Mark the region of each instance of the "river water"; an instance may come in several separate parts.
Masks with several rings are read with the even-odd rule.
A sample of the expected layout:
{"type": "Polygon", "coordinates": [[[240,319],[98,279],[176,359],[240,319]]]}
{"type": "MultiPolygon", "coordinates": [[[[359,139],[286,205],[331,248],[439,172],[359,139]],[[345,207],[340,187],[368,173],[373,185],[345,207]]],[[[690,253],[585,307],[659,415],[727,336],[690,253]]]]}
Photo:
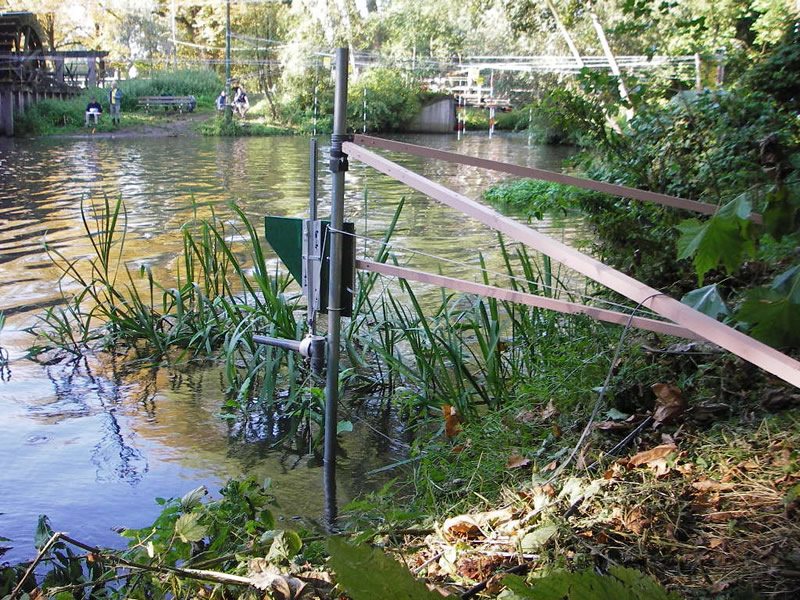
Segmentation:
{"type": "MultiPolygon", "coordinates": [[[[246,438],[216,415],[223,399],[222,375],[218,367],[126,370],[111,356],[91,357],[73,364],[42,365],[22,359],[34,339],[25,329],[37,326],[45,308],[59,304],[58,271],[44,248],[44,241],[72,260],[93,254],[81,220],[81,205],[122,196],[127,210],[126,260],[131,270],[147,264],[159,282],[171,282],[175,257],[182,252],[180,227],[194,216],[233,216],[226,203],[234,200],[255,223],[265,215],[305,217],[308,210],[309,139],[300,137],[240,138],[162,137],[0,140],[0,309],[7,316],[0,343],[12,360],[0,383],[0,536],[12,539],[0,545],[9,548],[0,560],[17,561],[33,557],[32,539],[38,515],[47,514],[55,528],[94,545],[121,546],[113,527],[145,527],[160,512],[154,498],[179,496],[199,485],[207,485],[214,495],[226,479],[250,475],[270,478],[284,518],[319,519],[324,510],[321,465],[303,449],[270,447],[270,441],[246,438]]],[[[502,271],[494,232],[354,161],[347,176],[345,219],[355,221],[358,234],[380,239],[402,196],[408,198],[392,243],[427,255],[404,254],[411,267],[477,280],[474,270],[479,248],[489,255],[489,264],[502,271]]],[[[345,452],[336,475],[340,505],[382,483],[380,477],[364,477],[366,472],[400,460],[406,453],[407,436],[391,411],[366,403],[352,433],[342,436],[345,452]]],[[[401,140],[522,165],[558,170],[568,149],[528,145],[524,136],[472,134],[458,140],[452,135],[406,136],[401,140]]],[[[507,176],[444,162],[389,154],[401,164],[472,198],[507,176]]],[[[324,152],[319,154],[320,217],[329,213],[330,182],[324,152]]],[[[537,227],[563,240],[574,235],[574,225],[545,221],[537,227]]]]}

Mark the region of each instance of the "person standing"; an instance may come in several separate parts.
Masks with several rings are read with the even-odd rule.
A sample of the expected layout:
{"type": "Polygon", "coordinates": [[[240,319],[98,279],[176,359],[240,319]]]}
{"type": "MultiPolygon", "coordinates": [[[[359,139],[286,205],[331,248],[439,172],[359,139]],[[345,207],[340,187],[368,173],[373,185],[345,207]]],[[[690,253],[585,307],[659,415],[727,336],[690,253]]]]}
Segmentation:
{"type": "Polygon", "coordinates": [[[116,80],[112,85],[108,93],[108,100],[110,108],[110,112],[113,124],[120,124],[120,106],[122,98],[122,92],[118,87],[116,80]]]}
{"type": "Polygon", "coordinates": [[[216,101],[216,109],[219,111],[224,111],[226,106],[227,100],[226,93],[224,89],[217,98],[216,101]]]}

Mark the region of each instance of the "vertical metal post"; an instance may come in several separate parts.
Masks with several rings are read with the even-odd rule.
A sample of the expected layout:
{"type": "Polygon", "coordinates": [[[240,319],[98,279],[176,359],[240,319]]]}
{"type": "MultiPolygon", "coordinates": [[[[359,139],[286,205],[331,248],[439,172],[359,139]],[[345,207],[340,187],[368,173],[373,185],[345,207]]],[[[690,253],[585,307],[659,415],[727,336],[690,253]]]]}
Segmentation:
{"type": "MultiPolygon", "coordinates": [[[[324,480],[326,512],[326,523],[329,533],[335,532],[335,524],[337,517],[335,468],[336,464],[337,412],[339,378],[341,291],[342,253],[341,233],[331,232],[328,309],[327,353],[328,359],[326,389],[325,433],[324,448],[324,480]]],[[[330,164],[332,175],[331,227],[340,232],[343,226],[344,188],[347,161],[341,150],[346,133],[346,119],[348,72],[348,49],[339,47],[336,52],[336,74],[333,129],[330,152],[330,164]]]]}
{"type": "MultiPolygon", "coordinates": [[[[312,137],[310,141],[309,172],[310,178],[309,201],[309,216],[310,226],[307,235],[310,235],[314,223],[317,219],[317,166],[318,150],[317,139],[312,137]]],[[[311,335],[316,335],[316,316],[315,305],[316,287],[320,283],[316,281],[314,268],[317,257],[311,257],[310,251],[306,261],[306,270],[308,282],[308,301],[307,318],[311,335]]],[[[311,247],[310,239],[307,247],[311,247]]]]}
{"type": "Polygon", "coordinates": [[[173,57],[173,69],[177,72],[177,57],[176,34],[176,13],[175,0],[171,0],[171,37],[173,57]]]}
{"type": "Polygon", "coordinates": [[[226,49],[225,72],[226,79],[225,84],[226,97],[225,116],[226,120],[230,121],[232,117],[231,79],[231,36],[230,13],[230,0],[226,0],[226,49]]]}

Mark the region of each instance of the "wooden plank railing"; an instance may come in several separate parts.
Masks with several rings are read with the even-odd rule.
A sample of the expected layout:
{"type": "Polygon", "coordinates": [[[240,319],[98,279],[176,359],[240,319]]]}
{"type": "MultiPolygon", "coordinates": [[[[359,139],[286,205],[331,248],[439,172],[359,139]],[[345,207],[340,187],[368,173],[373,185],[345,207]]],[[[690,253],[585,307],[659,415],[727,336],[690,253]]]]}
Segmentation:
{"type": "Polygon", "coordinates": [[[430,180],[354,143],[346,142],[341,147],[346,154],[415,189],[552,258],[570,268],[644,306],[774,375],[800,388],[800,362],[662,293],[603,263],[471,199],[430,180]]]}

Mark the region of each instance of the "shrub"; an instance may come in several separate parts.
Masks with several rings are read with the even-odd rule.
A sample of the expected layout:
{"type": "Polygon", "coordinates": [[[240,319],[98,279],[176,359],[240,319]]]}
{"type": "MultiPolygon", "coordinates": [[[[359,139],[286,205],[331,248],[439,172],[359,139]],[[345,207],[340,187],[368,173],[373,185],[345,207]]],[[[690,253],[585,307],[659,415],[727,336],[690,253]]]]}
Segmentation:
{"type": "Polygon", "coordinates": [[[363,122],[363,92],[366,87],[367,111],[367,130],[372,131],[396,131],[405,128],[419,112],[422,105],[421,99],[423,92],[421,84],[415,80],[409,80],[402,72],[389,69],[380,68],[367,71],[351,89],[348,104],[348,121],[358,130],[363,122]]]}

